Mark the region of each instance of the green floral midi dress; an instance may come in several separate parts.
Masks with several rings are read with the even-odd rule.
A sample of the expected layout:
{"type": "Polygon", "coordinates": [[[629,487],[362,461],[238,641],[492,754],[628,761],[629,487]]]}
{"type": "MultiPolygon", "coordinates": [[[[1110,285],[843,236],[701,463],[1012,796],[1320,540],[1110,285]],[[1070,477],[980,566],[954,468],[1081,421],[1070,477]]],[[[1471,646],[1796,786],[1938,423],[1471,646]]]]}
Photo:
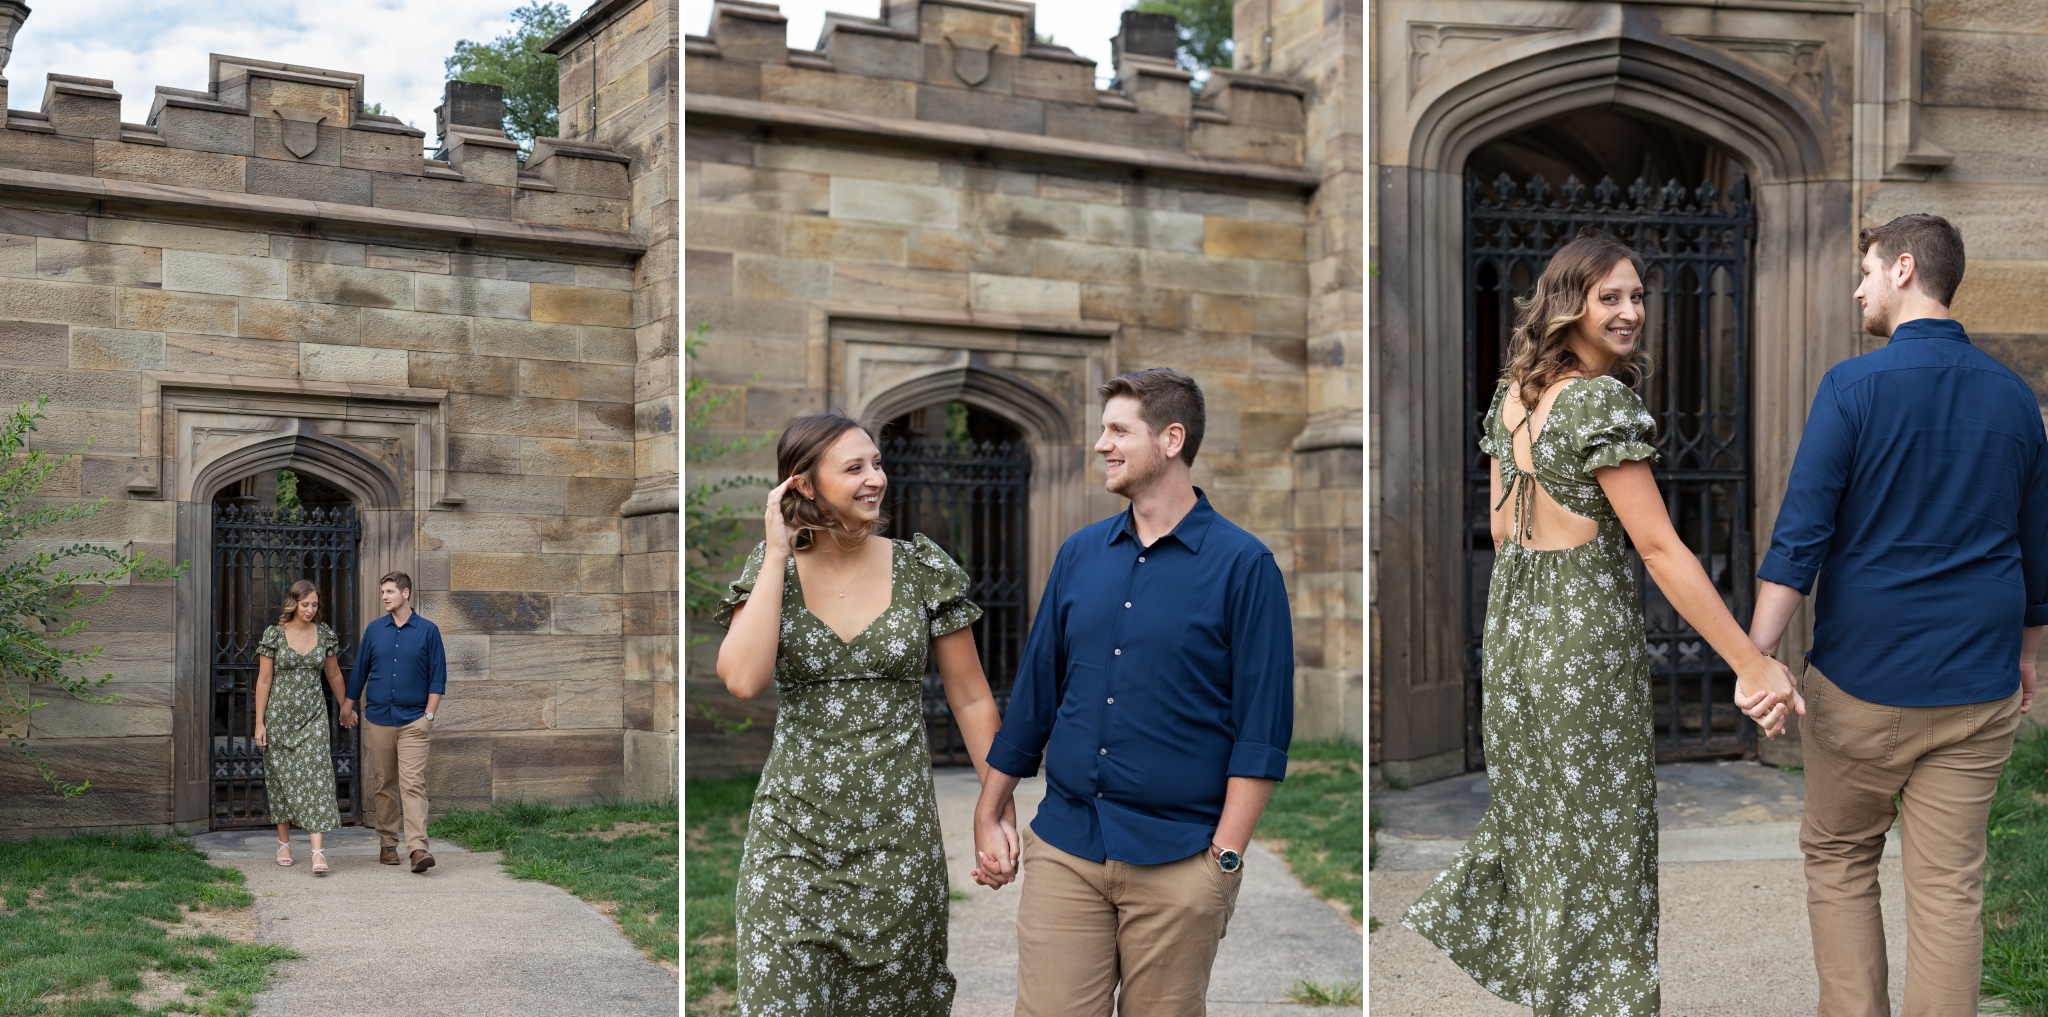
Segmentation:
{"type": "Polygon", "coordinates": [[[308,832],[326,833],[341,826],[325,693],[322,689],[321,671],[327,658],[337,652],[339,639],[326,624],[317,624],[316,645],[311,653],[301,654],[291,647],[281,626],[269,626],[258,644],[258,653],[273,660],[273,677],[264,717],[268,744],[264,751],[264,778],[271,823],[293,823],[308,832]]]}
{"type": "MultiPolygon", "coordinates": [[[[947,966],[948,888],[921,697],[930,640],[970,626],[983,612],[965,596],[970,581],[963,569],[927,537],[892,541],[892,604],[849,642],[806,609],[795,562],[787,561],[775,679],[778,707],[772,746],[751,810],[736,887],[737,1004],[740,1017],[807,1017],[819,1014],[873,1014],[891,1017],[946,1017],[951,1011],[956,981],[947,966]]],[[[755,587],[766,551],[758,546],[714,618],[724,627],[755,587]]]]}
{"type": "MultiPolygon", "coordinates": [[[[1534,481],[1562,507],[1599,524],[1594,540],[1565,550],[1534,550],[1522,546],[1520,525],[1499,550],[1491,576],[1483,638],[1483,727],[1491,801],[1475,835],[1403,919],[1490,991],[1541,1016],[1656,1017],[1660,1009],[1657,956],[1659,906],[1654,742],[1644,619],[1619,520],[1594,476],[1596,469],[1654,457],[1655,422],[1629,387],[1610,377],[1568,380],[1529,448],[1534,481]]],[[[1528,475],[1516,468],[1512,436],[1502,422],[1505,383],[1489,408],[1481,449],[1498,460],[1504,501],[1529,496],[1528,475]]]]}

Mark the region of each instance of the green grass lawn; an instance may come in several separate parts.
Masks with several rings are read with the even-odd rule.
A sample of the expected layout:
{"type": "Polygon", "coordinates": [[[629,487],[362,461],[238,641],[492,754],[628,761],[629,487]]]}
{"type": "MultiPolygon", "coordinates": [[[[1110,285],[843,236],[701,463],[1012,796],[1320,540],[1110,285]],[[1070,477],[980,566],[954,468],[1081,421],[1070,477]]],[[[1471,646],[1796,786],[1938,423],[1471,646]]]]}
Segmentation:
{"type": "Polygon", "coordinates": [[[731,1012],[731,995],[736,985],[734,965],[734,893],[746,822],[758,778],[757,774],[736,777],[691,779],[686,782],[684,805],[689,850],[685,858],[685,955],[684,986],[686,1011],[692,1015],[719,1015],[731,1012]]]}
{"type": "Polygon", "coordinates": [[[101,835],[0,843],[0,1015],[7,1017],[108,1017],[131,1014],[197,1013],[213,1017],[244,1017],[253,1009],[255,996],[268,986],[274,963],[299,956],[284,948],[237,941],[199,928],[207,914],[230,914],[254,906],[238,869],[210,866],[201,854],[178,840],[158,837],[101,835]]]}
{"type": "Polygon", "coordinates": [[[628,939],[651,960],[673,966],[678,962],[678,824],[676,803],[608,801],[565,808],[521,801],[492,809],[455,812],[431,823],[430,835],[450,840],[474,851],[502,851],[505,871],[516,879],[539,881],[563,888],[615,919],[628,939]]]}
{"type": "Polygon", "coordinates": [[[1354,922],[1364,922],[1365,823],[1362,749],[1356,743],[1295,741],[1289,748],[1289,775],[1279,783],[1255,833],[1256,840],[1284,843],[1281,852],[1291,872],[1309,891],[1326,900],[1341,904],[1354,922]]]}
{"type": "Polygon", "coordinates": [[[2048,1017],[2048,733],[2040,733],[2016,743],[1994,799],[1989,820],[1989,847],[1984,870],[1985,898],[1984,915],[1985,937],[1982,990],[1986,997],[2005,1000],[2010,1012],[2031,1017],[2048,1017]]]}

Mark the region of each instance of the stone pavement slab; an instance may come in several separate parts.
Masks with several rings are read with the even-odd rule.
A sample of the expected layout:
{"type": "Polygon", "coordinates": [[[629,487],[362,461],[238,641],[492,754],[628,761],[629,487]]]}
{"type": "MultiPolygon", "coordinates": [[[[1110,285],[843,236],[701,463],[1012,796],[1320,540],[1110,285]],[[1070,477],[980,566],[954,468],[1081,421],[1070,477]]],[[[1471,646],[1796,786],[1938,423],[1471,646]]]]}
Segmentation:
{"type": "Polygon", "coordinates": [[[679,1010],[679,985],[672,975],[640,954],[605,916],[557,886],[514,880],[503,872],[497,852],[470,852],[442,840],[429,841],[438,865],[424,874],[378,863],[375,831],[351,826],[325,836],[331,873],[316,877],[310,870],[310,846],[303,833],[293,833],[293,867],[275,865],[275,830],[216,832],[193,838],[210,859],[240,868],[257,900],[259,942],[290,946],[306,958],[286,965],[257,1003],[257,1017],[294,1017],[314,1013],[370,1017],[552,1017],[564,1014],[602,1014],[611,1017],[673,1017],[679,1010]]]}
{"type": "MultiPolygon", "coordinates": [[[[1208,1003],[1210,1017],[1301,1017],[1304,1013],[1342,1017],[1364,1013],[1360,1008],[1307,1008],[1285,1001],[1285,990],[1298,979],[1327,983],[1364,981],[1362,938],[1333,908],[1313,896],[1290,875],[1281,859],[1254,842],[1248,853],[1237,906],[1213,968],[1208,1003]]],[[[934,776],[950,880],[968,898],[952,903],[948,964],[959,980],[953,1017],[1012,1017],[1016,987],[1016,908],[1023,882],[995,891],[973,883],[972,809],[980,788],[972,770],[936,770],[934,776]]],[[[1022,782],[1016,795],[1020,823],[1028,823],[1045,793],[1042,777],[1022,782]]]]}

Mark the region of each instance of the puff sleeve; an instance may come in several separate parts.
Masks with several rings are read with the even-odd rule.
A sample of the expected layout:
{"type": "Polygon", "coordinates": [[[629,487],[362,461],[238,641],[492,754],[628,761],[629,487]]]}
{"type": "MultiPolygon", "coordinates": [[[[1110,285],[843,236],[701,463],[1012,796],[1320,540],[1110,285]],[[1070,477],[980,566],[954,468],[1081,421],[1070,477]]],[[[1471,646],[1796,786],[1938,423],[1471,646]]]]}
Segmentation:
{"type": "Polygon", "coordinates": [[[326,623],[320,623],[317,630],[318,640],[316,647],[316,656],[323,664],[328,657],[334,656],[338,653],[339,639],[336,633],[326,623]]]}
{"type": "Polygon", "coordinates": [[[931,638],[936,638],[950,634],[972,624],[983,616],[983,610],[966,597],[972,581],[963,568],[949,555],[926,536],[918,534],[913,537],[912,552],[922,573],[920,585],[931,638]]]}
{"type": "Polygon", "coordinates": [[[1580,472],[1587,478],[1593,478],[1596,470],[1635,460],[1655,461],[1660,457],[1654,445],[1656,438],[1656,422],[1635,392],[1620,381],[1610,376],[1591,380],[1578,406],[1574,423],[1581,462],[1580,472]]]}
{"type": "Polygon", "coordinates": [[[1502,411],[1509,384],[1504,378],[1497,386],[1494,397],[1482,421],[1479,447],[1484,455],[1504,461],[1512,461],[1513,454],[1511,446],[1501,427],[1502,411]]]}
{"type": "Polygon", "coordinates": [[[274,661],[279,657],[282,647],[285,643],[285,638],[280,627],[275,624],[267,627],[257,646],[257,653],[262,656],[269,657],[274,661]]]}
{"type": "Polygon", "coordinates": [[[765,540],[749,555],[741,576],[729,584],[727,595],[721,599],[713,615],[714,622],[723,628],[729,629],[735,612],[739,606],[748,600],[757,582],[765,557],[765,540]]]}

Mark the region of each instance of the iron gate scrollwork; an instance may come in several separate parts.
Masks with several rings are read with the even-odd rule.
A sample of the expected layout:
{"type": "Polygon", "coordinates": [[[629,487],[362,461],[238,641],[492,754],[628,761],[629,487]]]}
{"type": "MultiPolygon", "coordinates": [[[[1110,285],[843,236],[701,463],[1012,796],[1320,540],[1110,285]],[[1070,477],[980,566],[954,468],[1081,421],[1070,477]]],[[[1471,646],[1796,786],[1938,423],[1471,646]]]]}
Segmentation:
{"type": "MultiPolygon", "coordinates": [[[[891,536],[902,540],[922,532],[953,557],[971,577],[967,596],[985,612],[972,627],[979,655],[999,711],[1005,710],[1025,636],[1028,570],[1026,518],[1031,457],[1024,441],[957,441],[894,437],[883,442],[883,466],[890,479],[884,501],[891,536]]],[[[953,719],[934,660],[929,663],[924,682],[923,707],[935,765],[970,763],[965,743],[953,719]]]]}
{"type": "MultiPolygon", "coordinates": [[[[254,744],[254,689],[258,666],[257,647],[266,628],[277,621],[289,586],[301,579],[311,579],[321,591],[321,618],[339,637],[338,663],[345,677],[351,669],[358,631],[356,566],[362,526],[352,506],[312,507],[293,511],[229,504],[215,506],[213,525],[213,638],[211,653],[212,828],[217,829],[271,826],[264,791],[263,754],[254,744]]],[[[362,821],[362,789],[358,764],[359,728],[339,727],[338,706],[323,680],[336,780],[337,803],[344,825],[362,821]]]]}
{"type": "MultiPolygon", "coordinates": [[[[1710,181],[1690,190],[1675,179],[1659,189],[1639,178],[1625,192],[1606,177],[1588,192],[1574,176],[1553,190],[1540,174],[1521,185],[1504,173],[1490,183],[1470,176],[1466,196],[1466,562],[1467,756],[1470,767],[1482,766],[1480,648],[1493,549],[1488,517],[1488,462],[1477,445],[1513,327],[1515,298],[1528,293],[1550,257],[1585,226],[1597,226],[1636,249],[1645,263],[1645,346],[1652,368],[1637,390],[1658,424],[1656,478],[1678,534],[1699,559],[1733,615],[1746,625],[1753,607],[1751,534],[1752,466],[1747,348],[1756,211],[1740,178],[1722,195],[1710,181]]],[[[1754,730],[1732,705],[1733,671],[1670,606],[1630,551],[1644,603],[1659,761],[1739,755],[1754,751],[1754,730]]]]}

